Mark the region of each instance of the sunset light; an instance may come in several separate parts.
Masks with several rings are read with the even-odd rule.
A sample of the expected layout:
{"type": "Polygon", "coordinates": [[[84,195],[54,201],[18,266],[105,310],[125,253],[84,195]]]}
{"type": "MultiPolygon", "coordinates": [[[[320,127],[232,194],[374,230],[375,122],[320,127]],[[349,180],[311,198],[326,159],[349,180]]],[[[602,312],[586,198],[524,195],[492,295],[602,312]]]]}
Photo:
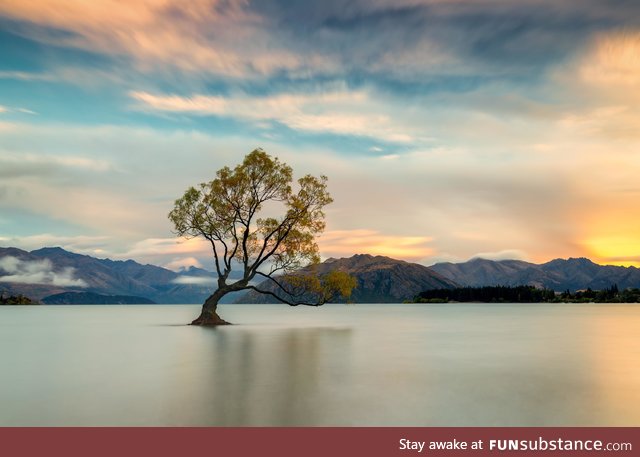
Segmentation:
{"type": "Polygon", "coordinates": [[[586,7],[543,0],[508,2],[435,1],[357,2],[348,7],[287,5],[281,2],[137,0],[133,2],[45,0],[37,2],[5,1],[0,4],[5,55],[0,67],[0,167],[2,175],[0,233],[5,244],[27,248],[50,244],[121,259],[135,255],[137,259],[163,265],[199,264],[211,268],[206,244],[176,243],[165,218],[174,200],[186,186],[211,179],[215,170],[260,147],[304,173],[327,174],[334,203],[327,207],[327,233],[319,240],[323,259],[370,252],[429,265],[439,261],[464,261],[474,257],[502,258],[508,252],[520,259],[542,263],[558,257],[590,257],[595,261],[620,265],[637,265],[640,256],[638,215],[640,158],[640,36],[635,5],[609,9],[591,0],[586,7]]]}

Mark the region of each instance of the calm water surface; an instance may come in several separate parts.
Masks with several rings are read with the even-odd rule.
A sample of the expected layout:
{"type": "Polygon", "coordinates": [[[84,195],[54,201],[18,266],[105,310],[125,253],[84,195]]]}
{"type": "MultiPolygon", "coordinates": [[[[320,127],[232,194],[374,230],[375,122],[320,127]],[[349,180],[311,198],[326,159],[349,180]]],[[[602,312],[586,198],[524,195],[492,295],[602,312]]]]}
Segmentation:
{"type": "Polygon", "coordinates": [[[216,329],[185,326],[197,313],[199,306],[74,306],[0,307],[0,426],[179,426],[403,425],[426,426],[558,426],[640,426],[640,307],[636,305],[489,305],[485,304],[405,305],[397,304],[294,308],[265,305],[222,305],[221,315],[238,325],[216,329]]]}

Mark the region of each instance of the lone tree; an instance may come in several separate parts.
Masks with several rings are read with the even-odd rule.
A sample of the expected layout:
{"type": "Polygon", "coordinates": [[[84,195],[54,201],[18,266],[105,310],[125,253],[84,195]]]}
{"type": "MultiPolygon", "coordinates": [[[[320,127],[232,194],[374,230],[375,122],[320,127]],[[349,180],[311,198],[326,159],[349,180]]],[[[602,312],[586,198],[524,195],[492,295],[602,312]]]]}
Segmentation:
{"type": "Polygon", "coordinates": [[[217,315],[218,301],[228,293],[244,290],[251,290],[274,297],[281,302],[294,306],[303,305],[318,306],[341,297],[349,297],[356,280],[343,272],[333,271],[321,277],[314,273],[313,265],[319,263],[318,247],[314,240],[325,228],[323,208],[333,201],[327,190],[327,178],[308,175],[298,179],[297,193],[292,188],[292,168],[258,148],[245,156],[244,161],[232,170],[227,166],[218,171],[214,180],[189,188],[175,203],[175,208],[168,214],[178,236],[202,237],[209,242],[213,253],[217,275],[217,290],[206,299],[199,317],[191,325],[220,325],[229,324],[217,315]],[[230,282],[230,275],[234,262],[241,269],[243,278],[230,282]],[[261,212],[272,212],[279,206],[285,213],[278,217],[258,217],[261,212]],[[269,287],[256,286],[254,279],[270,282],[269,287]]]}

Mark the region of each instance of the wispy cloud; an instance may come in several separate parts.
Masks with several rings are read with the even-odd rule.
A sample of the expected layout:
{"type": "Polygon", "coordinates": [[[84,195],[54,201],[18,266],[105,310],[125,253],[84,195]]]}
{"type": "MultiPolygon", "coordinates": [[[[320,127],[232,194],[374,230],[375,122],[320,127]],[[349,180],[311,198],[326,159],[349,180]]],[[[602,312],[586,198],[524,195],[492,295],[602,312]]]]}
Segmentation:
{"type": "Polygon", "coordinates": [[[373,230],[359,229],[355,230],[334,230],[324,233],[319,240],[319,246],[324,257],[347,257],[357,253],[379,255],[412,260],[420,260],[434,253],[434,249],[431,245],[432,238],[425,236],[416,236],[386,235],[373,230]]]}
{"type": "Polygon", "coordinates": [[[50,175],[54,174],[62,168],[66,168],[95,172],[105,172],[112,169],[112,165],[107,160],[87,157],[63,155],[47,155],[27,153],[13,153],[4,151],[0,157],[0,176],[7,178],[16,178],[29,175],[50,175]]]}
{"type": "Polygon", "coordinates": [[[100,257],[111,253],[108,247],[112,240],[107,236],[88,236],[84,235],[76,236],[64,236],[47,233],[37,234],[38,235],[8,237],[0,237],[0,240],[3,244],[29,251],[46,247],[61,247],[66,250],[78,253],[100,257]]]}
{"type": "Polygon", "coordinates": [[[295,70],[304,69],[305,59],[273,44],[268,34],[262,32],[261,18],[250,11],[245,0],[195,0],[186,5],[175,0],[138,0],[124,3],[114,0],[97,0],[89,2],[69,2],[62,0],[43,0],[37,5],[16,0],[8,0],[0,3],[0,15],[42,27],[28,32],[32,38],[54,45],[84,49],[116,57],[130,57],[139,69],[146,72],[166,66],[190,72],[195,71],[234,77],[250,77],[256,74],[269,74],[284,69],[295,70]],[[62,34],[47,33],[48,27],[70,32],[62,34]],[[238,41],[244,45],[243,53],[238,51],[238,41]]]}
{"type": "Polygon", "coordinates": [[[0,71],[0,79],[10,79],[26,81],[48,81],[55,80],[55,77],[52,75],[44,73],[36,73],[21,71],[8,71],[0,71]]]}
{"type": "Polygon", "coordinates": [[[528,255],[524,251],[517,249],[508,249],[495,252],[483,252],[475,254],[470,258],[477,258],[491,260],[528,260],[528,255]]]}
{"type": "Polygon", "coordinates": [[[139,108],[168,112],[175,112],[199,115],[208,115],[225,116],[253,122],[262,125],[266,122],[277,122],[295,130],[317,133],[328,133],[342,135],[352,135],[376,138],[387,141],[404,143],[413,140],[412,135],[401,125],[393,121],[392,117],[374,108],[375,102],[366,91],[338,91],[314,94],[289,93],[260,97],[241,94],[234,96],[217,96],[195,95],[187,97],[175,95],[159,95],[146,92],[135,91],[130,93],[131,97],[140,103],[139,108]]]}
{"type": "Polygon", "coordinates": [[[210,253],[210,246],[206,241],[199,238],[186,239],[184,238],[151,238],[137,242],[126,253],[121,256],[135,258],[142,256],[159,255],[172,255],[197,254],[210,253]]]}
{"type": "Polygon", "coordinates": [[[191,256],[189,257],[175,257],[170,261],[164,265],[164,267],[171,270],[178,271],[191,267],[203,268],[202,263],[195,257],[191,256]]]}
{"type": "MultiPolygon", "coordinates": [[[[336,0],[328,2],[284,2],[277,0],[254,2],[243,0],[193,0],[187,5],[177,0],[133,0],[125,3],[114,0],[96,0],[89,2],[71,2],[63,0],[41,0],[36,3],[17,0],[5,0],[0,5],[0,15],[19,23],[19,34],[56,47],[85,50],[120,61],[126,58],[130,66],[144,73],[182,71],[200,78],[204,75],[235,79],[253,80],[284,75],[293,79],[374,75],[380,78],[430,85],[445,85],[457,91],[478,83],[477,78],[515,79],[528,77],[531,71],[553,64],[578,48],[592,32],[625,24],[633,25],[640,9],[632,1],[608,9],[598,0],[584,0],[578,10],[572,2],[561,3],[550,0],[493,1],[481,2],[469,0],[336,0]]],[[[6,77],[36,79],[31,73],[8,71],[6,77]]]]}
{"type": "Polygon", "coordinates": [[[640,32],[626,31],[615,31],[617,32],[599,34],[580,61],[578,75],[583,82],[592,86],[596,86],[610,94],[614,93],[635,97],[639,95],[636,91],[640,85],[638,77],[640,70],[640,32]]]}
{"type": "Polygon", "coordinates": [[[213,277],[191,276],[186,276],[182,275],[184,276],[179,276],[172,281],[172,283],[182,285],[214,285],[215,281],[213,277]]]}
{"type": "Polygon", "coordinates": [[[32,110],[24,108],[16,108],[16,112],[17,111],[21,113],[34,115],[38,114],[38,113],[32,110]]]}
{"type": "Polygon", "coordinates": [[[88,287],[84,280],[75,278],[75,269],[70,267],[55,271],[49,259],[44,259],[41,261],[30,261],[22,260],[12,256],[0,257],[0,270],[4,272],[4,275],[0,276],[0,282],[52,285],[63,287],[88,287]]]}
{"type": "Polygon", "coordinates": [[[28,114],[32,115],[36,115],[37,113],[36,112],[26,108],[18,107],[11,107],[0,105],[0,113],[12,113],[10,112],[28,114]]]}

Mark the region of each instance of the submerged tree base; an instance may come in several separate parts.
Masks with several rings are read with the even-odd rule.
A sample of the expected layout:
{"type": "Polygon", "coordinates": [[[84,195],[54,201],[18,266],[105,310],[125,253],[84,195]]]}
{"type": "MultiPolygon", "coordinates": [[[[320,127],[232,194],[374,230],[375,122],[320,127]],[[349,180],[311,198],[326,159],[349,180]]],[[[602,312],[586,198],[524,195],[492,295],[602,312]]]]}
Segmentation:
{"type": "Polygon", "coordinates": [[[192,321],[190,325],[209,326],[232,325],[232,324],[222,319],[218,315],[214,318],[204,318],[201,316],[196,319],[192,321]]]}
{"type": "Polygon", "coordinates": [[[203,311],[198,318],[192,321],[190,325],[209,326],[230,325],[232,324],[228,322],[219,317],[215,311],[211,312],[211,311],[208,312],[204,310],[203,311]]]}

